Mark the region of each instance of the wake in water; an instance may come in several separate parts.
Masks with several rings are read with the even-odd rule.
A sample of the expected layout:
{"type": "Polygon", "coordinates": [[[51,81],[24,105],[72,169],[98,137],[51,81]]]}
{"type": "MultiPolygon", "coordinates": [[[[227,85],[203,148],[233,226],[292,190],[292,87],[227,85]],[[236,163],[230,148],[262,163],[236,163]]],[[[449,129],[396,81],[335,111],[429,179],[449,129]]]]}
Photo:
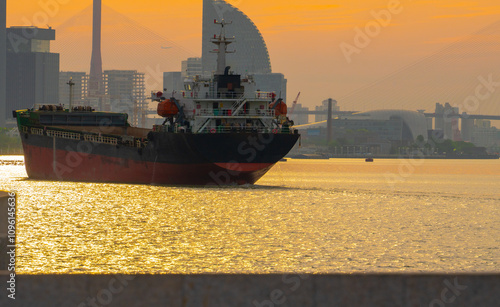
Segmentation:
{"type": "Polygon", "coordinates": [[[15,155],[13,156],[0,156],[0,166],[5,165],[24,165],[24,156],[21,156],[15,155]]]}

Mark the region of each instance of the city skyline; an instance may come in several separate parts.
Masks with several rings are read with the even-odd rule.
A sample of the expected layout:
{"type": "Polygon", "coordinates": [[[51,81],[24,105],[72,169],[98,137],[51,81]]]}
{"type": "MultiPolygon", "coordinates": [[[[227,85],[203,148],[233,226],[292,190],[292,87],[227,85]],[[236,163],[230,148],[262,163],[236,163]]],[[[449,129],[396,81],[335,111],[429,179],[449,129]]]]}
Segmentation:
{"type": "MultiPolygon", "coordinates": [[[[228,1],[251,18],[262,33],[269,48],[273,71],[283,73],[289,81],[289,96],[294,98],[297,92],[302,91],[301,103],[310,107],[317,105],[326,97],[334,97],[346,109],[356,106],[362,110],[391,107],[411,109],[424,108],[431,110],[436,102],[458,104],[469,96],[469,90],[464,89],[469,86],[472,92],[479,82],[477,78],[500,80],[491,68],[494,64],[492,55],[500,48],[496,45],[497,29],[494,24],[500,17],[500,7],[493,1],[460,2],[443,1],[438,4],[406,1],[373,1],[358,3],[332,3],[328,1],[316,1],[312,4],[301,4],[297,1],[288,2],[278,1],[272,3],[239,1],[228,1]],[[427,70],[415,72],[408,70],[408,66],[445,50],[452,43],[462,40],[470,43],[452,51],[461,63],[459,73],[462,78],[458,80],[450,80],[440,88],[436,85],[418,88],[419,92],[426,91],[433,94],[420,103],[411,90],[427,75],[437,76],[442,80],[440,73],[456,66],[456,62],[422,66],[427,70]],[[405,84],[399,85],[393,92],[376,97],[370,92],[357,98],[353,103],[347,98],[361,91],[368,85],[382,82],[386,76],[398,71],[408,71],[401,79],[407,79],[405,84]],[[368,38],[364,47],[362,36],[358,30],[367,28],[377,32],[377,28],[373,22],[379,22],[380,33],[368,38]],[[492,31],[485,33],[477,32],[489,25],[492,31]],[[472,46],[486,47],[481,48],[471,51],[472,46]],[[465,92],[453,96],[459,89],[465,92]],[[388,99],[393,101],[383,102],[384,96],[388,99]]],[[[103,1],[103,6],[109,6],[144,27],[181,46],[185,57],[201,55],[202,1],[188,1],[178,4],[150,0],[137,3],[130,1],[103,1]]],[[[37,21],[45,21],[56,29],[84,9],[92,5],[92,0],[78,3],[55,1],[52,7],[33,5],[34,1],[21,1],[7,3],[7,26],[32,24],[36,26],[47,26],[37,21]]],[[[488,100],[484,100],[476,113],[500,114],[500,109],[488,100]]],[[[115,69],[106,65],[106,55],[103,49],[104,69],[115,69]]],[[[59,45],[65,42],[56,40],[54,51],[59,52],[59,45]]],[[[379,92],[386,92],[388,84],[381,84],[379,92]]],[[[61,70],[75,70],[62,63],[61,70]]],[[[90,57],[79,59],[88,65],[90,57]]],[[[129,67],[131,69],[146,70],[139,67],[129,67]]],[[[159,59],[153,59],[151,64],[158,63],[159,59]]]]}

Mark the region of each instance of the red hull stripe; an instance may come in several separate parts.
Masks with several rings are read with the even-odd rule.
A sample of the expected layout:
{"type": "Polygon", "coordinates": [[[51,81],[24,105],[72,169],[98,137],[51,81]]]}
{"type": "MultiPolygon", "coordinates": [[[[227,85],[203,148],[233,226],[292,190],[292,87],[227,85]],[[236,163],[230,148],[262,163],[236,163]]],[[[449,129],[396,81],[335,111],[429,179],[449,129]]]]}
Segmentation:
{"type": "Polygon", "coordinates": [[[120,158],[66,151],[62,150],[56,150],[55,157],[52,149],[25,144],[23,144],[24,148],[26,169],[29,177],[34,179],[101,182],[176,184],[194,185],[207,184],[253,184],[267,172],[273,165],[269,163],[227,163],[217,164],[213,163],[197,164],[173,164],[139,161],[120,158]]]}

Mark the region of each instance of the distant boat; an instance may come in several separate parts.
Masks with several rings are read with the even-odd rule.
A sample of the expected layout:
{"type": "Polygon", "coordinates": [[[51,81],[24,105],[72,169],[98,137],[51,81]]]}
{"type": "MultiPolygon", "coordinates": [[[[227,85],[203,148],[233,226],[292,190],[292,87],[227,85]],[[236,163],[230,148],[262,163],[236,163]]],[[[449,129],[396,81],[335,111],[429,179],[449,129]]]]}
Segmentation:
{"type": "Polygon", "coordinates": [[[374,162],[374,159],[372,158],[367,158],[366,157],[365,162],[374,162]]]}

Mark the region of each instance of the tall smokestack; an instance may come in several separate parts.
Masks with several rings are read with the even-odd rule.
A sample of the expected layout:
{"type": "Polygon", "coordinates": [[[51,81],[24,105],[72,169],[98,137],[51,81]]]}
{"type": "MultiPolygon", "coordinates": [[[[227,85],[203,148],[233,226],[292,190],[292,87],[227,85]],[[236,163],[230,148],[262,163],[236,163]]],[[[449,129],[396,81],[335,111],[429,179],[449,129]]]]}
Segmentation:
{"type": "Polygon", "coordinates": [[[7,114],[8,114],[13,110],[6,110],[7,106],[6,99],[6,51],[7,47],[6,38],[6,0],[0,0],[0,127],[5,127],[7,114]]]}
{"type": "Polygon", "coordinates": [[[90,96],[98,96],[103,94],[102,62],[101,51],[101,20],[102,0],[93,0],[93,33],[92,50],[91,65],[89,83],[89,92],[90,96]]]}

